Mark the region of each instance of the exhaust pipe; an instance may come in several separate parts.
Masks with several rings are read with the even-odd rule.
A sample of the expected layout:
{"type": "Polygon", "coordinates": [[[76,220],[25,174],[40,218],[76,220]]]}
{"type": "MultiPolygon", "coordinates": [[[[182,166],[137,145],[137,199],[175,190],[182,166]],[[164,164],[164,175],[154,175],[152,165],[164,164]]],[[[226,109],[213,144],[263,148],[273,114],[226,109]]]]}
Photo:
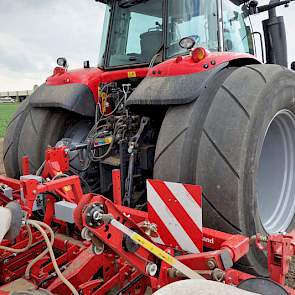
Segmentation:
{"type": "MultiPolygon", "coordinates": [[[[285,25],[283,16],[277,16],[276,12],[276,8],[269,9],[269,18],[263,21],[262,21],[264,33],[266,54],[266,62],[270,64],[276,64],[288,67],[287,41],[285,25]]],[[[271,0],[269,4],[270,5],[277,3],[280,3],[280,0],[271,0]]]]}

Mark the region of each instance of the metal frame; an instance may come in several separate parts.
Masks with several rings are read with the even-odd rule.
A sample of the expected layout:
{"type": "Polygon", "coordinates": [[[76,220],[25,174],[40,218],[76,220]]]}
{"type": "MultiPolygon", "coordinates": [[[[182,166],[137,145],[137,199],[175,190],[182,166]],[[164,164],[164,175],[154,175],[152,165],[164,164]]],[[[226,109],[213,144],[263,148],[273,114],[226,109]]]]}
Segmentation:
{"type": "MultiPolygon", "coordinates": [[[[1,176],[0,183],[12,186],[14,199],[22,204],[23,210],[31,214],[31,206],[34,199],[38,194],[47,194],[48,200],[44,217],[44,221],[55,229],[56,233],[54,245],[55,250],[60,253],[57,259],[65,277],[83,294],[104,294],[116,287],[123,294],[144,294],[148,286],[154,291],[175,281],[183,279],[184,275],[171,266],[171,259],[183,264],[209,280],[221,281],[227,284],[235,285],[254,276],[234,269],[233,265],[249,251],[250,244],[253,240],[259,249],[268,253],[268,266],[270,278],[284,287],[291,295],[295,295],[295,290],[284,286],[289,267],[290,257],[295,255],[295,231],[287,235],[280,234],[266,237],[258,235],[251,239],[241,235],[233,235],[207,228],[203,228],[204,244],[210,251],[194,254],[190,254],[162,245],[153,243],[151,238],[141,224],[149,221],[148,213],[122,206],[120,173],[113,171],[114,203],[101,195],[89,194],[83,195],[79,179],[75,176],[64,177],[46,182],[42,184],[28,177],[24,180],[18,181],[1,176]],[[70,237],[66,235],[66,224],[54,217],[53,207],[56,200],[53,196],[55,194],[78,205],[74,215],[76,226],[82,231],[85,242],[75,233],[70,237]],[[150,247],[143,247],[139,244],[132,244],[125,234],[112,224],[109,218],[133,231],[140,239],[148,242],[150,247]],[[105,217],[94,224],[89,221],[98,206],[105,217]],[[150,265],[156,265],[157,271],[152,273],[150,265]],[[158,250],[165,254],[159,260],[158,250]]],[[[33,235],[33,247],[21,254],[13,255],[5,251],[0,251],[0,281],[2,285],[13,281],[21,277],[30,260],[37,256],[45,247],[44,241],[39,233],[35,231],[33,235]]],[[[41,286],[51,292],[58,294],[69,294],[69,290],[56,276],[49,258],[46,256],[32,268],[31,275],[28,281],[36,286],[41,286]]],[[[43,178],[54,178],[65,173],[68,168],[68,152],[66,147],[51,148],[46,151],[46,159],[42,174],[43,178]]],[[[14,245],[4,240],[3,245],[20,248],[25,246],[28,239],[26,230],[22,230],[14,245]]],[[[0,204],[3,205],[10,201],[4,194],[0,192],[0,204]]],[[[8,294],[0,290],[0,294],[8,294]]]]}
{"type": "Polygon", "coordinates": [[[223,52],[224,50],[224,35],[223,18],[223,0],[217,0],[218,16],[218,31],[219,47],[218,51],[223,52]]]}

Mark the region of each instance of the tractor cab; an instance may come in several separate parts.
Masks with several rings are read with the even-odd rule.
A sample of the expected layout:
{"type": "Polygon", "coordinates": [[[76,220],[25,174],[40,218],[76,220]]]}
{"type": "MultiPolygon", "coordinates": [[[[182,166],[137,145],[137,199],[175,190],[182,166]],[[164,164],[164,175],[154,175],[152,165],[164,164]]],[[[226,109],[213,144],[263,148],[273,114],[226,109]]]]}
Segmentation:
{"type": "Polygon", "coordinates": [[[163,26],[164,22],[163,17],[163,2],[158,0],[144,1],[146,2],[128,3],[131,1],[112,1],[107,5],[106,10],[103,38],[101,46],[101,55],[104,67],[117,67],[129,65],[148,64],[155,54],[159,52],[163,46],[163,26]]]}
{"type": "Polygon", "coordinates": [[[207,1],[209,0],[111,0],[106,2],[106,8],[103,37],[101,44],[101,49],[99,66],[106,69],[110,68],[140,66],[146,66],[151,63],[158,62],[180,55],[188,54],[187,50],[181,47],[179,43],[182,38],[187,37],[192,37],[195,41],[195,47],[203,47],[210,51],[226,51],[250,53],[254,53],[250,27],[246,25],[247,20],[238,4],[229,0],[207,1]]]}

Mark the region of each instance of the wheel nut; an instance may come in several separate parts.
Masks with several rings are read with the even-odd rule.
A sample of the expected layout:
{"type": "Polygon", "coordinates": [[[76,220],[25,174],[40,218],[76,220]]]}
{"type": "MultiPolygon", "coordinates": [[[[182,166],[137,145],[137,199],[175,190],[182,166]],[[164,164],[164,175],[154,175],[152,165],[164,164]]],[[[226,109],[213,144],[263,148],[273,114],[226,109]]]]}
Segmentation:
{"type": "Polygon", "coordinates": [[[146,267],[146,271],[148,275],[153,276],[155,276],[157,272],[157,265],[153,263],[149,263],[146,267]]]}
{"type": "Polygon", "coordinates": [[[96,210],[93,214],[93,218],[96,222],[97,221],[101,219],[101,213],[97,211],[96,210]]]}
{"type": "Polygon", "coordinates": [[[100,204],[93,204],[88,207],[85,213],[86,217],[86,222],[88,226],[95,228],[99,227],[103,223],[102,218],[102,217],[104,213],[103,209],[100,206],[100,204]]]}
{"type": "Polygon", "coordinates": [[[90,234],[91,232],[85,227],[84,227],[81,232],[81,235],[82,239],[87,240],[85,241],[90,241],[91,239],[91,234],[90,234]]]}
{"type": "Polygon", "coordinates": [[[209,269],[212,270],[215,268],[216,268],[216,263],[214,259],[209,259],[211,260],[208,260],[207,264],[209,269]]]}
{"type": "Polygon", "coordinates": [[[224,280],[224,278],[225,274],[223,270],[217,268],[213,270],[212,275],[214,281],[220,282],[224,280]]]}

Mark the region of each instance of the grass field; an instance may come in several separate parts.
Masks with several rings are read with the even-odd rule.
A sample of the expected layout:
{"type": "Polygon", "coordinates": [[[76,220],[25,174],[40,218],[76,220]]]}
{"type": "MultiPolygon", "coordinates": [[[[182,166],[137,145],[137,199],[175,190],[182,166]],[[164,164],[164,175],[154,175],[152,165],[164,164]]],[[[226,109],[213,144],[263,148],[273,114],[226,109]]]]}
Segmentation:
{"type": "Polygon", "coordinates": [[[0,138],[4,136],[7,125],[12,115],[16,110],[19,104],[17,103],[0,103],[0,138]]]}

